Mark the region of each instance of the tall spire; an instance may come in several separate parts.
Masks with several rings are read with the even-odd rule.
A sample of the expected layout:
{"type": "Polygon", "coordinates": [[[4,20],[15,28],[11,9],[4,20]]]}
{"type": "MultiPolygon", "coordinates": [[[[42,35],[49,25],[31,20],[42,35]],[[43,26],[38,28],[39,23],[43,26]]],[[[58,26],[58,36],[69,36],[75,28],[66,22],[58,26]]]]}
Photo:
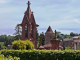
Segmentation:
{"type": "Polygon", "coordinates": [[[31,18],[31,13],[30,4],[31,4],[29,0],[28,2],[27,5],[28,3],[27,11],[24,13],[28,15],[25,15],[29,18],[31,18]]]}

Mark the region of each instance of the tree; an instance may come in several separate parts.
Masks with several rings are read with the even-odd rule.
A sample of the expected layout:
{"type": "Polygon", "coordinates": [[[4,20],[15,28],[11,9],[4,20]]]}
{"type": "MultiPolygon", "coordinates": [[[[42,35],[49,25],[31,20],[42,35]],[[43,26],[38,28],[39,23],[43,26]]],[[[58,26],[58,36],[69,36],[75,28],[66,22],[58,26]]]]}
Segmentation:
{"type": "Polygon", "coordinates": [[[12,44],[11,40],[6,40],[4,43],[5,46],[12,45],[12,44]]]}
{"type": "Polygon", "coordinates": [[[60,35],[61,33],[62,32],[56,31],[56,34],[60,35]]]}
{"type": "Polygon", "coordinates": [[[1,43],[0,45],[0,50],[1,48],[1,43]]]}
{"type": "MultiPolygon", "coordinates": [[[[56,30],[56,35],[58,39],[61,39],[61,32],[57,31],[56,30]]],[[[54,35],[55,37],[55,34],[54,35]]]]}
{"type": "Polygon", "coordinates": [[[57,38],[60,39],[61,39],[61,35],[57,34],[57,38]]]}
{"type": "Polygon", "coordinates": [[[71,31],[70,36],[74,37],[76,35],[72,32],[71,31]]]}
{"type": "Polygon", "coordinates": [[[65,33],[65,38],[69,38],[71,36],[66,34],[65,33]]]}
{"type": "Polygon", "coordinates": [[[15,35],[14,39],[15,37],[15,40],[17,40],[21,39],[21,36],[22,30],[19,25],[16,25],[15,30],[16,32],[12,35],[15,35]]]}
{"type": "Polygon", "coordinates": [[[37,28],[36,29],[36,38],[38,41],[39,35],[37,28]]]}
{"type": "Polygon", "coordinates": [[[41,34],[42,37],[43,35],[42,41],[42,45],[46,44],[45,43],[45,36],[43,31],[41,34]]]}

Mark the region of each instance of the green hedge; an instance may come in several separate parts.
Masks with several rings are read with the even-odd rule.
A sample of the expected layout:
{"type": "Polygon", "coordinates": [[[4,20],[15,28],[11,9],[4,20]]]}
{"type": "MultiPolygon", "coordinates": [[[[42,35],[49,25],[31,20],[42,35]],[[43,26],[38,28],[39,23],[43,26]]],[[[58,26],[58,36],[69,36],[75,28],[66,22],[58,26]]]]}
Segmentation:
{"type": "Polygon", "coordinates": [[[10,55],[13,57],[16,56],[16,57],[20,57],[21,60],[80,60],[80,51],[78,49],[77,51],[71,50],[67,50],[63,51],[59,50],[60,51],[56,50],[2,50],[1,53],[2,54],[5,56],[10,55]]]}
{"type": "Polygon", "coordinates": [[[0,60],[19,60],[21,59],[17,57],[13,57],[9,55],[10,56],[4,57],[4,55],[0,55],[0,60]]]}

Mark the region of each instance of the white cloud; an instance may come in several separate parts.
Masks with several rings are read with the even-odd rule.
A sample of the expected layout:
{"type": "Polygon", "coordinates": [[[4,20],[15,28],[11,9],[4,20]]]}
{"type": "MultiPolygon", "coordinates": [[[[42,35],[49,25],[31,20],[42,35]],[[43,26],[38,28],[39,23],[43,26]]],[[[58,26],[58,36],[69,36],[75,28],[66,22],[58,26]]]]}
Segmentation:
{"type": "Polygon", "coordinates": [[[43,23],[46,25],[57,26],[70,23],[73,24],[71,23],[77,22],[75,23],[80,23],[80,21],[77,19],[74,19],[70,20],[58,20],[49,22],[43,23]]]}
{"type": "Polygon", "coordinates": [[[74,21],[72,20],[55,20],[57,21],[53,21],[49,24],[52,25],[61,25],[66,23],[70,23],[74,21]]]}
{"type": "Polygon", "coordinates": [[[6,3],[11,1],[13,0],[0,0],[0,3],[3,3],[1,4],[6,3]]]}
{"type": "Polygon", "coordinates": [[[7,20],[1,20],[0,18],[1,23],[0,21],[0,28],[2,29],[6,28],[4,29],[9,28],[15,28],[15,27],[17,24],[17,22],[13,20],[5,19],[7,20]],[[4,27],[3,28],[3,26],[4,26],[4,27]]]}
{"type": "Polygon", "coordinates": [[[66,17],[62,17],[65,19],[71,18],[73,16],[64,16],[66,17]]]}
{"type": "Polygon", "coordinates": [[[5,3],[7,1],[4,0],[0,0],[0,3],[5,3]]]}
{"type": "Polygon", "coordinates": [[[78,9],[77,10],[73,10],[70,12],[80,12],[80,10],[78,9]]]}
{"type": "Polygon", "coordinates": [[[9,8],[0,8],[0,13],[5,13],[8,12],[6,13],[12,12],[18,10],[18,8],[13,8],[9,7],[11,8],[7,7],[9,8]]]}
{"type": "Polygon", "coordinates": [[[74,20],[76,23],[80,23],[80,21],[78,19],[74,19],[74,20]]]}

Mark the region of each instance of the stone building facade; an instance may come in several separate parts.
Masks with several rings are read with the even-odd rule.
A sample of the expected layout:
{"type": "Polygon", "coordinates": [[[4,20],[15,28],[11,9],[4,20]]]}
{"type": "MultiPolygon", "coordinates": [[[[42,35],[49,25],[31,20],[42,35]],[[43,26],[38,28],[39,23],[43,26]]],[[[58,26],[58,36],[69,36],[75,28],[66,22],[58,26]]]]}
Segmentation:
{"type": "Polygon", "coordinates": [[[73,38],[74,50],[80,50],[80,36],[74,36],[73,38]]]}
{"type": "Polygon", "coordinates": [[[73,39],[63,39],[63,41],[60,41],[59,45],[62,46],[66,47],[70,47],[73,48],[73,39]]]}

